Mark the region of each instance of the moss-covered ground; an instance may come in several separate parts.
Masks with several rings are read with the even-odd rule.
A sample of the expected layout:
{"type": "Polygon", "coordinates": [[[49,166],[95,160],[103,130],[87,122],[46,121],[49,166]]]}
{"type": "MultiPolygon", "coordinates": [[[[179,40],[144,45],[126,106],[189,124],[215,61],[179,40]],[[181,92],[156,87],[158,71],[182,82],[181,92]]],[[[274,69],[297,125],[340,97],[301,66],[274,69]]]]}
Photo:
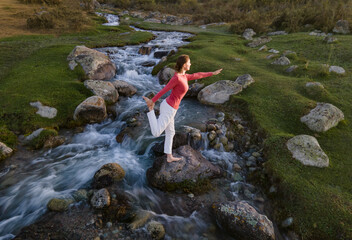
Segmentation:
{"type": "Polygon", "coordinates": [[[269,48],[273,48],[282,52],[288,50],[296,52],[298,56],[290,55],[291,63],[300,67],[292,73],[285,73],[287,66],[275,66],[271,64],[275,59],[268,60],[264,58],[271,53],[265,52],[259,52],[257,48],[246,47],[247,41],[238,36],[227,33],[225,27],[213,28],[208,31],[193,27],[181,26],[183,27],[140,23],[141,27],[160,30],[164,28],[174,30],[193,32],[197,35],[191,39],[191,43],[180,49],[178,53],[160,66],[173,64],[179,54],[190,54],[192,65],[190,72],[207,71],[213,71],[219,68],[223,68],[223,72],[219,75],[199,81],[208,85],[218,80],[235,80],[238,76],[248,73],[255,79],[255,83],[236,96],[232,96],[229,102],[222,106],[226,111],[238,110],[247,114],[265,136],[265,150],[267,161],[265,167],[268,176],[261,181],[262,185],[268,190],[271,185],[270,179],[278,186],[279,192],[270,195],[273,199],[276,221],[280,222],[288,217],[292,216],[294,220],[292,228],[304,239],[352,239],[352,161],[350,152],[352,139],[351,121],[352,117],[352,35],[337,36],[339,43],[326,44],[321,37],[309,36],[306,32],[272,37],[272,41],[266,44],[269,48]],[[316,137],[320,145],[330,159],[329,167],[323,169],[305,166],[293,159],[286,147],[286,141],[297,134],[308,134],[316,137]],[[317,102],[326,102],[334,104],[344,112],[345,118],[338,126],[324,133],[316,133],[312,131],[304,124],[300,122],[300,117],[307,113],[315,106],[317,102]],[[344,77],[329,73],[320,64],[338,65],[346,70],[344,77]],[[319,81],[325,86],[324,90],[306,90],[305,84],[311,81],[319,81]],[[240,62],[233,60],[240,57],[240,62]]]}

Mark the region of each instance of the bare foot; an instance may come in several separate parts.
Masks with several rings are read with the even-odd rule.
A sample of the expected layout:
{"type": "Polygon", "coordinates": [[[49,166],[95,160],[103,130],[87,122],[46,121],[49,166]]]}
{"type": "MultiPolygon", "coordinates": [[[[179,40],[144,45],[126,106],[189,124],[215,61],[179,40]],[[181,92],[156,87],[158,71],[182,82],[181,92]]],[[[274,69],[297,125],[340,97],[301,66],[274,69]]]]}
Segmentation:
{"type": "Polygon", "coordinates": [[[167,154],[167,162],[170,162],[168,163],[181,160],[183,158],[178,158],[174,157],[170,154],[167,154]]]}
{"type": "Polygon", "coordinates": [[[149,111],[152,111],[154,107],[155,104],[154,103],[152,100],[144,96],[143,97],[144,101],[145,100],[148,107],[149,111]]]}

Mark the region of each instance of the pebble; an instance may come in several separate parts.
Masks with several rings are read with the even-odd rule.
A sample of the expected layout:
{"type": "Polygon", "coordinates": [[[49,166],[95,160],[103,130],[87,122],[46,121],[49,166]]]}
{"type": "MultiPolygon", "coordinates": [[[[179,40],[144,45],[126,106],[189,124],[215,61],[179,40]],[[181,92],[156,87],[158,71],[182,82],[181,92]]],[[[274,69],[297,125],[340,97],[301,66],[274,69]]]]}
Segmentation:
{"type": "Polygon", "coordinates": [[[241,155],[242,157],[247,159],[248,158],[252,155],[250,154],[252,153],[246,152],[241,155]]]}
{"type": "Polygon", "coordinates": [[[218,120],[219,122],[223,122],[224,121],[224,117],[219,117],[218,120]]]}
{"type": "Polygon", "coordinates": [[[260,197],[257,197],[253,200],[260,202],[264,203],[263,202],[265,201],[264,198],[260,197]]]}
{"type": "Polygon", "coordinates": [[[290,224],[291,226],[293,222],[293,218],[291,217],[290,217],[286,219],[281,223],[282,227],[284,227],[285,228],[290,226],[290,224]]]}
{"type": "Polygon", "coordinates": [[[248,161],[251,161],[255,163],[256,162],[256,158],[254,156],[250,156],[248,159],[248,161]]]}
{"type": "Polygon", "coordinates": [[[254,167],[256,165],[255,162],[251,161],[247,161],[246,164],[247,167],[254,167]]]}
{"type": "Polygon", "coordinates": [[[216,115],[217,118],[221,117],[225,117],[225,114],[222,112],[218,112],[216,115]]]}
{"type": "Polygon", "coordinates": [[[234,165],[233,163],[233,170],[236,171],[241,171],[242,168],[241,167],[239,164],[235,163],[234,165]]]}
{"type": "Polygon", "coordinates": [[[261,156],[261,154],[257,152],[253,152],[252,155],[252,156],[257,158],[261,156]]]}
{"type": "Polygon", "coordinates": [[[106,225],[107,228],[109,228],[113,225],[112,224],[111,222],[107,222],[106,225]]]}
{"type": "Polygon", "coordinates": [[[233,176],[233,180],[236,181],[242,181],[243,179],[243,178],[240,174],[236,172],[233,176]]]}
{"type": "Polygon", "coordinates": [[[116,199],[117,195],[116,194],[112,194],[112,198],[115,199],[116,199]]]}
{"type": "Polygon", "coordinates": [[[120,231],[117,229],[112,231],[113,234],[116,234],[120,231]]]}
{"type": "Polygon", "coordinates": [[[191,193],[187,195],[189,196],[187,197],[194,198],[194,194],[192,193],[191,193]]]}
{"type": "Polygon", "coordinates": [[[269,190],[270,193],[274,193],[278,191],[277,190],[275,186],[273,185],[272,185],[269,190]]]}

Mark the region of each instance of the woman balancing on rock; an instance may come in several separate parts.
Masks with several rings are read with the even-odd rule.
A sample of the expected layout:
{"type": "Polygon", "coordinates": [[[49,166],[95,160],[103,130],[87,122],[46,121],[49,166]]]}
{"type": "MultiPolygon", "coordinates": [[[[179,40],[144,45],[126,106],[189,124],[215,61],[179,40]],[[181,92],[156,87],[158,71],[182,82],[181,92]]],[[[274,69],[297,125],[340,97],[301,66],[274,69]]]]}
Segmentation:
{"type": "Polygon", "coordinates": [[[177,58],[175,69],[176,73],[170,80],[168,84],[158,93],[151,99],[143,96],[150,111],[147,114],[153,136],[157,137],[161,135],[165,129],[165,135],[164,152],[166,153],[168,162],[177,161],[182,159],[178,158],[172,156],[172,146],[173,138],[175,134],[174,121],[174,117],[182,99],[188,90],[189,89],[188,82],[189,81],[207,77],[218,74],[223,70],[221,69],[214,72],[202,72],[191,74],[186,74],[186,71],[190,70],[191,63],[188,55],[182,55],[177,58]],[[171,94],[161,103],[160,108],[160,115],[157,120],[155,113],[153,109],[156,101],[162,96],[169,91],[171,89],[171,94]]]}

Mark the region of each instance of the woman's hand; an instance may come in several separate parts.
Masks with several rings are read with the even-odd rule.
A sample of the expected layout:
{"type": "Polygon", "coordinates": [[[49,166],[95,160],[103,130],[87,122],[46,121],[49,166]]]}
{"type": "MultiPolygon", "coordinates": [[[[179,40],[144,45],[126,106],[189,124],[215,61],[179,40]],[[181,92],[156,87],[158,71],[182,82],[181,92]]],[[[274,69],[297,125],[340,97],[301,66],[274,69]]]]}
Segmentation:
{"type": "Polygon", "coordinates": [[[154,103],[152,100],[144,96],[143,97],[144,101],[145,100],[148,107],[149,111],[152,111],[154,107],[155,104],[154,103]]]}
{"type": "Polygon", "coordinates": [[[215,71],[214,70],[213,75],[218,75],[222,70],[223,69],[219,69],[215,71]]]}

